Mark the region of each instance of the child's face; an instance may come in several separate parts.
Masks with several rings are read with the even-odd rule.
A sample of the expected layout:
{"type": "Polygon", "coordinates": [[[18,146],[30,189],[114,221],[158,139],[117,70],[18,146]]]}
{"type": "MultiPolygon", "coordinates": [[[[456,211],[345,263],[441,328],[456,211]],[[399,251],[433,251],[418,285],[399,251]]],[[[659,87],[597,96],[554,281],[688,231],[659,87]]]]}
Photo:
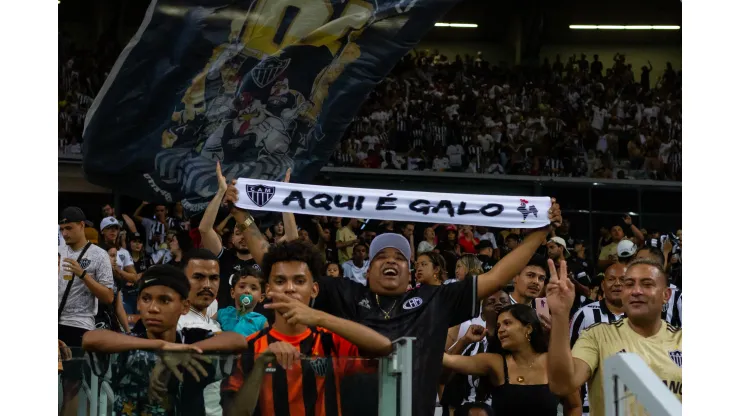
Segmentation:
{"type": "Polygon", "coordinates": [[[330,277],[339,277],[339,266],[336,264],[330,264],[327,268],[327,275],[330,277]]]}
{"type": "Polygon", "coordinates": [[[246,294],[251,295],[254,301],[252,305],[255,305],[263,300],[263,294],[259,279],[253,276],[247,276],[239,279],[235,287],[231,288],[231,295],[235,302],[237,309],[241,306],[239,300],[242,294],[246,294]]]}

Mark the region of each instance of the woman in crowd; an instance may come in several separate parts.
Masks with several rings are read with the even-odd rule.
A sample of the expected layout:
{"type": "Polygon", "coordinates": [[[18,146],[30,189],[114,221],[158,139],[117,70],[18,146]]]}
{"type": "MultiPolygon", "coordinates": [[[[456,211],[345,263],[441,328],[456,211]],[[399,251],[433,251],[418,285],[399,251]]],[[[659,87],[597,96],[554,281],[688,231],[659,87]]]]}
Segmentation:
{"type": "MultiPolygon", "coordinates": [[[[129,239],[130,254],[134,263],[134,267],[137,274],[137,281],[141,278],[142,274],[153,264],[151,258],[145,251],[142,237],[138,232],[134,232],[129,239]]],[[[137,309],[138,283],[127,282],[122,289],[123,302],[124,308],[127,314],[134,314],[138,313],[137,309]]]]}
{"type": "Polygon", "coordinates": [[[152,259],[155,264],[170,264],[177,267],[184,267],[183,260],[184,254],[188,252],[192,247],[192,242],[188,232],[181,230],[171,230],[166,235],[167,250],[160,250],[153,255],[152,259]]]}
{"type": "MultiPolygon", "coordinates": [[[[510,299],[507,293],[502,290],[486,298],[483,304],[481,316],[450,329],[460,332],[459,339],[453,339],[453,344],[447,346],[446,352],[451,355],[459,355],[470,357],[484,353],[494,353],[501,354],[503,351],[496,333],[498,315],[505,307],[510,305],[510,299]]],[[[447,412],[451,406],[457,415],[475,414],[474,409],[479,409],[487,414],[492,414],[491,401],[491,383],[485,378],[460,374],[452,374],[445,386],[441,402],[447,412]]]]}
{"type": "Polygon", "coordinates": [[[456,263],[455,272],[455,278],[460,281],[471,275],[483,274],[482,263],[475,254],[463,254],[456,263]]]}
{"type": "Polygon", "coordinates": [[[426,227],[424,231],[424,240],[420,242],[417,248],[417,254],[421,254],[427,252],[433,251],[436,244],[436,240],[437,240],[434,228],[430,227],[426,227]]]}
{"type": "Polygon", "coordinates": [[[285,241],[285,227],[283,221],[279,221],[270,228],[272,235],[269,241],[273,244],[276,244],[285,241]]]}
{"type": "Polygon", "coordinates": [[[417,286],[423,284],[436,286],[440,285],[447,279],[446,264],[444,259],[440,254],[429,251],[422,254],[418,255],[415,267],[415,278],[417,286]]]}
{"type": "Polygon", "coordinates": [[[485,377],[491,384],[491,405],[496,416],[516,416],[523,415],[556,416],[559,401],[563,401],[564,415],[581,415],[580,391],[576,390],[566,397],[560,398],[549,390],[547,374],[547,341],[540,322],[534,310],[527,305],[517,304],[505,307],[499,312],[497,320],[497,333],[503,353],[484,353],[469,357],[457,355],[445,354],[443,361],[444,367],[457,373],[485,377]]]}

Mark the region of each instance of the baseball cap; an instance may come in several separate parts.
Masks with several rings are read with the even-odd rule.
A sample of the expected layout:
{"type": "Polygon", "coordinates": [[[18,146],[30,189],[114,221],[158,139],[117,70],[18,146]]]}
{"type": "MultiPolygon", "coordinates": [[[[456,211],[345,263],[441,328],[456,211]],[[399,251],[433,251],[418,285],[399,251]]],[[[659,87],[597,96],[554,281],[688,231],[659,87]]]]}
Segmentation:
{"type": "Polygon", "coordinates": [[[66,208],[61,212],[59,222],[60,225],[69,223],[82,222],[87,221],[84,212],[78,207],[71,206],[66,208]]]}
{"type": "Polygon", "coordinates": [[[386,248],[394,248],[400,251],[410,263],[411,259],[411,250],[409,242],[403,235],[394,233],[385,233],[374,238],[370,246],[369,257],[371,262],[379,252],[386,248]]]}
{"type": "Polygon", "coordinates": [[[139,290],[141,291],[147,287],[156,286],[164,286],[169,287],[181,295],[183,299],[187,299],[190,291],[190,284],[186,276],[182,270],[171,265],[154,265],[145,271],[140,279],[139,290]]]}
{"type": "Polygon", "coordinates": [[[570,254],[568,250],[566,243],[564,239],[560,237],[553,237],[548,241],[557,244],[563,247],[564,249],[564,254],[567,258],[570,254]]]}
{"type": "Polygon", "coordinates": [[[118,221],[115,217],[106,217],[101,221],[100,225],[100,229],[101,231],[108,227],[113,226],[119,227],[120,229],[120,225],[118,221]]]}
{"type": "Polygon", "coordinates": [[[623,240],[618,243],[617,249],[617,253],[618,257],[629,257],[633,256],[636,252],[636,246],[632,241],[628,240],[623,240]]]}
{"type": "Polygon", "coordinates": [[[132,232],[130,239],[129,237],[129,241],[143,241],[143,239],[140,233],[136,232],[134,232],[133,234],[132,232]]]}

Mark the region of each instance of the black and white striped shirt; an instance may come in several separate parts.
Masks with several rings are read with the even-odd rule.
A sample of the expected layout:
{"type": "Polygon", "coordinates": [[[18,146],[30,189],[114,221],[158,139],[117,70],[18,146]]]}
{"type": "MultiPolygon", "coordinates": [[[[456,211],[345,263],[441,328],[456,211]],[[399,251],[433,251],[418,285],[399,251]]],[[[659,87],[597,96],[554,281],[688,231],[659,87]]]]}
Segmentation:
{"type": "MultiPolygon", "coordinates": [[[[593,325],[600,323],[612,323],[622,318],[624,314],[613,314],[608,308],[604,299],[598,302],[591,303],[579,309],[574,315],[571,321],[570,336],[571,348],[574,346],[582,331],[593,325]]],[[[583,415],[588,415],[590,410],[589,406],[587,386],[585,384],[581,390],[581,396],[583,404],[583,415]]]]}
{"type": "MultiPolygon", "coordinates": [[[[463,397],[462,405],[469,403],[479,403],[484,402],[490,406],[491,406],[491,397],[489,393],[479,392],[480,376],[466,375],[467,383],[463,397]]],[[[464,356],[474,356],[479,353],[483,353],[487,351],[488,347],[488,338],[484,337],[480,342],[474,343],[467,346],[463,351],[461,355],[464,356]]]]}
{"type": "Polygon", "coordinates": [[[430,128],[434,142],[440,144],[444,146],[446,144],[447,132],[447,127],[443,125],[434,125],[430,128]]]}
{"type": "Polygon", "coordinates": [[[682,328],[682,291],[673,284],[669,284],[672,292],[668,303],[663,305],[662,319],[669,323],[671,325],[677,328],[682,328]]]}

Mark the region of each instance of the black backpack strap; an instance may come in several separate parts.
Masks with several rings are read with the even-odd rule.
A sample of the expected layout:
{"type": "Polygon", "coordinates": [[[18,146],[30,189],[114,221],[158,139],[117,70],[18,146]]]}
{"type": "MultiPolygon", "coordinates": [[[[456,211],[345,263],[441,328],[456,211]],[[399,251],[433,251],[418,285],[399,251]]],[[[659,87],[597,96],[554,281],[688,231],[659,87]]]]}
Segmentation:
{"type": "MultiPolygon", "coordinates": [[[[58,309],[58,319],[60,318],[66,305],[67,299],[71,290],[71,287],[74,281],[74,274],[72,278],[68,283],[66,287],[58,309]]],[[[86,253],[86,252],[92,244],[89,240],[76,260],[78,264],[86,253]]]]}

